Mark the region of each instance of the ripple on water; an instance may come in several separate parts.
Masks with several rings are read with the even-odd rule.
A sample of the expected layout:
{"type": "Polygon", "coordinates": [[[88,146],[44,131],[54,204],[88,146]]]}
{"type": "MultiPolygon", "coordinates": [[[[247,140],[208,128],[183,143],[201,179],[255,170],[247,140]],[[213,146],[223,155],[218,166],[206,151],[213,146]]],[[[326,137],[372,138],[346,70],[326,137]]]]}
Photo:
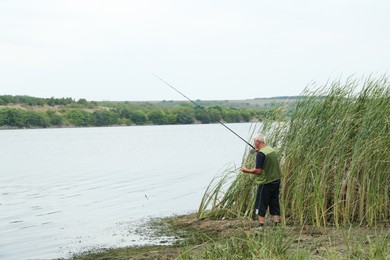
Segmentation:
{"type": "Polygon", "coordinates": [[[26,229],[30,228],[37,227],[37,225],[32,225],[28,226],[24,226],[19,229],[26,229]]]}
{"type": "Polygon", "coordinates": [[[61,196],[60,199],[64,199],[78,197],[82,195],[80,194],[75,194],[73,195],[61,196]]]}
{"type": "MultiPolygon", "coordinates": [[[[227,143],[220,126],[211,125],[193,126],[66,129],[6,131],[1,133],[4,137],[1,141],[0,158],[8,157],[2,161],[0,179],[0,259],[51,259],[68,256],[69,252],[73,253],[94,248],[148,244],[150,241],[143,236],[149,232],[138,228],[145,223],[137,221],[148,216],[159,217],[197,209],[198,202],[212,177],[226,161],[226,157],[214,157],[222,146],[233,153],[227,157],[237,157],[240,162],[242,157],[241,141],[238,146],[231,142],[227,143]],[[201,152],[187,156],[182,150],[187,147],[181,140],[188,136],[189,131],[195,140],[191,148],[201,152]],[[184,172],[176,169],[187,169],[189,164],[192,170],[184,172]],[[25,153],[21,154],[21,146],[25,153]]],[[[242,127],[242,135],[246,134],[249,124],[242,127]]]]}
{"type": "Polygon", "coordinates": [[[21,220],[17,220],[9,222],[10,224],[14,224],[24,222],[21,220]]]}
{"type": "Polygon", "coordinates": [[[55,214],[63,212],[61,211],[51,211],[53,212],[49,212],[36,215],[37,216],[45,216],[55,214]]]}

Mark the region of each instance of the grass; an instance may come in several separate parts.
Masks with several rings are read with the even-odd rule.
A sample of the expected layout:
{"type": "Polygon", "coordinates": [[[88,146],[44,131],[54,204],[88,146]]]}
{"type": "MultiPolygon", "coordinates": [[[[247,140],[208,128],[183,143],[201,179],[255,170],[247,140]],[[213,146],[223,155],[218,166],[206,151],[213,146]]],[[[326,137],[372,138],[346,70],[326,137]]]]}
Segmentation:
{"type": "Polygon", "coordinates": [[[387,226],[372,228],[353,226],[346,228],[338,228],[334,227],[320,228],[306,225],[300,226],[287,226],[281,225],[275,228],[268,225],[263,230],[258,230],[256,223],[248,218],[240,218],[225,220],[197,219],[195,213],[191,215],[180,216],[161,219],[150,224],[160,232],[160,234],[180,237],[175,244],[124,248],[105,250],[74,256],[73,260],[104,259],[214,259],[327,259],[390,259],[390,232],[387,226]]]}
{"type": "MultiPolygon", "coordinates": [[[[297,104],[288,122],[264,121],[257,132],[265,133],[270,145],[277,148],[281,157],[282,172],[281,205],[284,222],[290,224],[309,224],[317,227],[336,226],[347,226],[354,224],[374,226],[378,223],[389,222],[390,216],[390,137],[390,84],[385,76],[378,79],[367,79],[362,81],[350,80],[345,83],[337,81],[311,91],[306,90],[303,97],[297,104]]],[[[221,176],[217,176],[206,191],[198,212],[198,217],[228,218],[251,215],[256,184],[260,181],[259,177],[241,173],[235,169],[229,169],[221,176]]],[[[251,168],[254,164],[254,156],[245,153],[243,162],[251,168]]]]}

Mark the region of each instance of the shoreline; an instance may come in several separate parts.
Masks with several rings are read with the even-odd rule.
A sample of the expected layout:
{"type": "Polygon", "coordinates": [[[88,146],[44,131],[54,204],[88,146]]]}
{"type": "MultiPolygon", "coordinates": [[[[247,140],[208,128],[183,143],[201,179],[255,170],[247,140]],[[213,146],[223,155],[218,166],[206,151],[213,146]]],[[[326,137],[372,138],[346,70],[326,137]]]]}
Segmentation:
{"type": "MultiPolygon", "coordinates": [[[[0,131],[3,130],[24,130],[55,129],[73,129],[94,128],[103,128],[124,127],[138,127],[159,126],[180,126],[201,125],[217,125],[221,124],[218,122],[208,123],[194,122],[196,123],[188,124],[156,124],[134,125],[120,125],[98,126],[67,126],[35,127],[0,127],[0,131]]],[[[229,123],[224,122],[222,123],[230,125],[233,124],[254,124],[261,123],[261,121],[251,121],[247,122],[231,122],[229,123]]]]}
{"type": "Polygon", "coordinates": [[[225,257],[230,257],[242,259],[247,259],[251,250],[255,251],[251,259],[274,258],[289,258],[310,259],[314,258],[339,259],[354,257],[360,259],[370,259],[374,258],[385,259],[390,258],[390,238],[389,223],[384,223],[372,228],[367,228],[361,226],[316,228],[310,225],[298,226],[280,224],[276,227],[272,227],[269,218],[266,222],[266,227],[260,230],[257,226],[257,222],[247,218],[217,220],[207,219],[196,219],[196,213],[185,215],[173,216],[152,221],[148,225],[156,237],[164,237],[175,238],[171,245],[168,240],[161,240],[159,245],[136,246],[111,249],[100,249],[73,255],[70,259],[75,260],[98,259],[217,259],[225,257]]]}

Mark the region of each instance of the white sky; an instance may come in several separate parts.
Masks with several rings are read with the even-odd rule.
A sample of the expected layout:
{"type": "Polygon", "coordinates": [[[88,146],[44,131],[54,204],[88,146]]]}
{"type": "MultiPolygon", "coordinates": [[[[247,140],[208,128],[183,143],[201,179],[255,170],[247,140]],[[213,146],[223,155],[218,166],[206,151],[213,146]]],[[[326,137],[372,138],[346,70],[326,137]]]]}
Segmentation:
{"type": "Polygon", "coordinates": [[[247,0],[236,1],[228,0],[137,0],[0,0],[0,95],[27,95],[39,97],[59,97],[85,98],[89,100],[183,100],[183,98],[152,75],[156,74],[193,99],[217,100],[299,95],[310,82],[324,83],[329,80],[347,77],[353,74],[358,77],[388,73],[390,66],[390,0],[339,0],[317,1],[313,0],[277,1],[247,0]]]}

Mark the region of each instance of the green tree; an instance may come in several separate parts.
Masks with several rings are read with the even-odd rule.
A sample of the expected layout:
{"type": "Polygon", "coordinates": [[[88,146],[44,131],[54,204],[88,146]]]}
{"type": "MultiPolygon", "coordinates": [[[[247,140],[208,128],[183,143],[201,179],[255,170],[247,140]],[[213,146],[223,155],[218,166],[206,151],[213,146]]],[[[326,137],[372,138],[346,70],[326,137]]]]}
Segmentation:
{"type": "Polygon", "coordinates": [[[118,107],[113,110],[113,111],[118,114],[119,117],[121,118],[130,119],[131,111],[129,108],[123,107],[118,107]]]}
{"type": "Polygon", "coordinates": [[[211,122],[212,120],[212,119],[208,113],[207,112],[208,112],[207,110],[203,110],[197,107],[194,110],[195,115],[195,119],[199,121],[203,124],[207,124],[211,122]]]}
{"type": "Polygon", "coordinates": [[[49,98],[51,99],[47,99],[47,103],[49,106],[53,106],[56,105],[56,102],[54,97],[49,98]]]}
{"type": "Polygon", "coordinates": [[[132,121],[137,125],[142,125],[146,124],[146,123],[148,119],[146,114],[141,110],[134,110],[136,111],[131,111],[129,116],[132,121]]]}
{"type": "Polygon", "coordinates": [[[49,124],[49,118],[45,112],[29,111],[27,111],[26,114],[26,126],[33,127],[47,127],[49,124]]]}
{"type": "Polygon", "coordinates": [[[222,109],[218,106],[213,106],[215,107],[211,107],[207,109],[208,111],[212,116],[211,118],[210,116],[210,122],[215,122],[213,123],[220,121],[222,118],[222,109]]]}
{"type": "Polygon", "coordinates": [[[0,121],[3,126],[18,127],[25,127],[26,125],[26,121],[27,115],[26,111],[19,109],[7,108],[3,108],[5,109],[0,109],[0,121]]]}
{"type": "Polygon", "coordinates": [[[118,116],[115,112],[111,111],[103,110],[99,110],[92,113],[92,124],[96,126],[107,126],[117,124],[118,120],[118,116]]]}
{"type": "Polygon", "coordinates": [[[72,109],[68,111],[67,111],[64,116],[70,124],[72,124],[76,126],[88,126],[92,122],[92,118],[91,114],[83,110],[79,109],[72,109]]]}
{"type": "Polygon", "coordinates": [[[163,111],[159,110],[151,110],[147,115],[150,121],[154,124],[161,125],[166,124],[168,123],[168,119],[166,115],[163,111]]]}
{"type": "Polygon", "coordinates": [[[234,109],[224,109],[223,112],[223,118],[226,122],[231,123],[236,122],[240,122],[241,118],[240,112],[238,110],[234,109]]]}
{"type": "Polygon", "coordinates": [[[8,110],[3,108],[1,109],[0,110],[0,126],[6,126],[7,124],[7,114],[6,110],[8,110]]]}
{"type": "Polygon", "coordinates": [[[56,112],[51,110],[47,110],[46,113],[49,118],[49,123],[54,126],[59,126],[63,124],[63,116],[62,118],[61,114],[57,113],[56,112]]]}
{"type": "Polygon", "coordinates": [[[71,104],[75,102],[72,98],[69,97],[67,98],[56,99],[56,105],[67,105],[71,104]]]}
{"type": "Polygon", "coordinates": [[[133,124],[133,123],[130,119],[122,118],[118,118],[117,123],[120,125],[125,125],[129,126],[133,124]]]}
{"type": "Polygon", "coordinates": [[[88,105],[88,101],[86,99],[82,98],[78,100],[77,103],[83,106],[87,106],[88,105]]]}
{"type": "Polygon", "coordinates": [[[190,107],[183,106],[183,107],[178,108],[176,114],[176,124],[191,124],[195,122],[195,115],[194,110],[190,107]]]}
{"type": "Polygon", "coordinates": [[[248,122],[252,119],[253,115],[249,110],[245,109],[240,109],[240,115],[242,119],[244,122],[248,122]]]}
{"type": "Polygon", "coordinates": [[[37,106],[43,106],[47,104],[45,100],[42,98],[39,98],[35,99],[34,105],[37,106]]]}
{"type": "Polygon", "coordinates": [[[168,124],[176,124],[177,115],[173,111],[169,111],[169,113],[167,113],[167,118],[168,124]]]}

